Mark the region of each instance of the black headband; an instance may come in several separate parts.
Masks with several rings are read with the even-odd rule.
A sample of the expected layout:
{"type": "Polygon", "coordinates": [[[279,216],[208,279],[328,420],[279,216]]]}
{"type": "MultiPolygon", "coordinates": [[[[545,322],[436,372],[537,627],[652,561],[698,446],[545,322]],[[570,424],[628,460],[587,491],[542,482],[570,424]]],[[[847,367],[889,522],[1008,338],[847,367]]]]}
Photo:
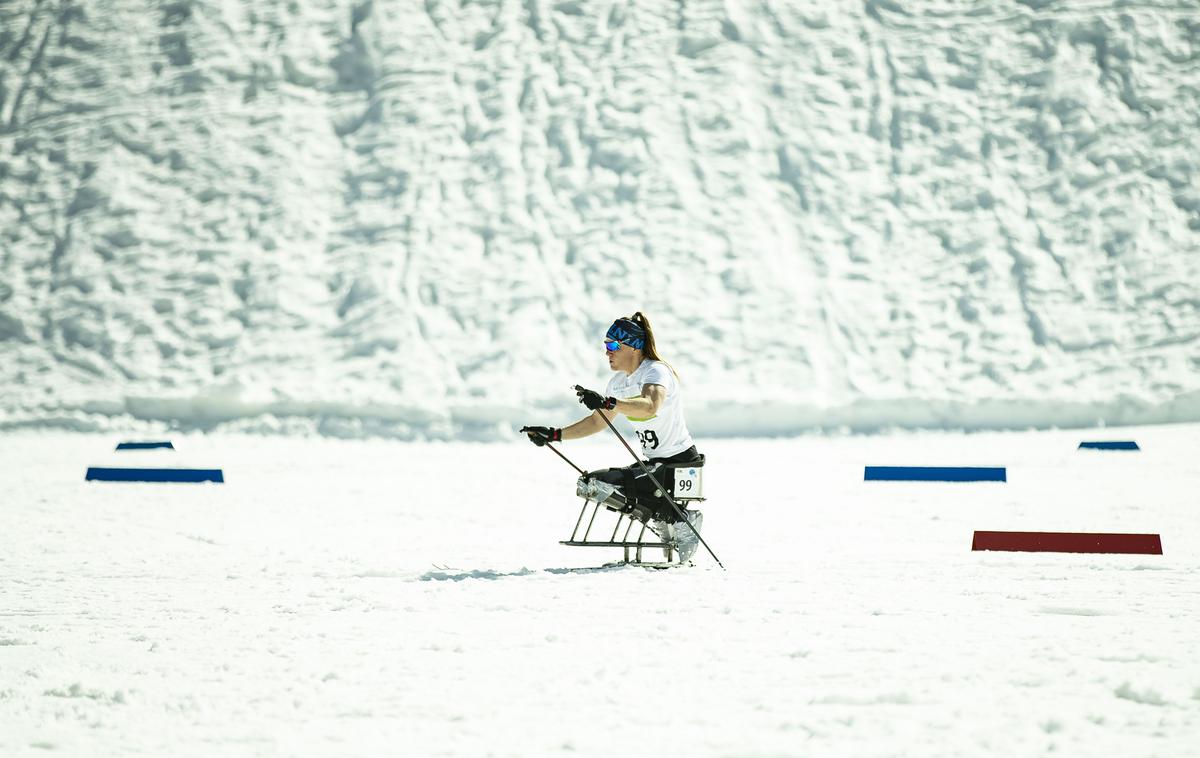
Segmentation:
{"type": "Polygon", "coordinates": [[[617,318],[607,331],[606,338],[623,342],[636,349],[641,349],[645,343],[646,332],[644,328],[629,319],[623,318],[617,318]]]}

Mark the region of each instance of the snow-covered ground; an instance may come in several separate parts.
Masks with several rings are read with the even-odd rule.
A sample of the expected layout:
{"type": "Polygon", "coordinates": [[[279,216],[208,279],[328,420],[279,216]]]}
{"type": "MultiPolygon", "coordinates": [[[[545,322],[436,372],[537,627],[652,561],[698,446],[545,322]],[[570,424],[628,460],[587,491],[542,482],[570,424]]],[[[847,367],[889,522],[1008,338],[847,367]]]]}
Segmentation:
{"type": "Polygon", "coordinates": [[[1200,23],[1193,0],[1139,2],[719,0],[493,0],[485,2],[329,0],[65,2],[0,2],[0,429],[44,426],[117,431],[142,418],[190,428],[457,439],[502,437],[531,404],[561,410],[564,385],[597,377],[599,337],[613,316],[644,309],[660,328],[664,351],[689,381],[693,427],[704,433],[792,432],[817,426],[985,428],[1200,420],[1200,23]]]}
{"type": "MultiPolygon", "coordinates": [[[[699,554],[694,567],[667,571],[595,568],[616,555],[557,545],[575,521],[574,473],[551,454],[527,444],[427,444],[217,435],[175,436],[179,453],[111,453],[115,436],[30,432],[0,436],[0,749],[4,755],[496,755],[879,756],[1196,755],[1200,741],[1200,502],[1200,426],[1175,425],[1134,429],[971,434],[921,433],[765,440],[702,440],[709,459],[705,533],[728,571],[699,554]],[[970,552],[973,529],[1161,532],[1163,556],[1050,555],[970,552]],[[226,485],[86,484],[84,468],[114,461],[222,466],[226,485]],[[1007,465],[1006,484],[863,483],[864,464],[1007,465]],[[1141,453],[1079,452],[1080,439],[1136,438],[1141,453]]],[[[604,437],[563,448],[585,468],[622,463],[625,451],[604,437]]]]}

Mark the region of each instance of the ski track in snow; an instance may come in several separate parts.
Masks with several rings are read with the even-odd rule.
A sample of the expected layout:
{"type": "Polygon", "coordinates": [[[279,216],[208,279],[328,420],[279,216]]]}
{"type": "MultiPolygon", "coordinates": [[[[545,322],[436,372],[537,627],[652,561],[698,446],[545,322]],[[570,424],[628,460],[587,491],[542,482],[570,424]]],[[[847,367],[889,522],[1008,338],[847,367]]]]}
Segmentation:
{"type": "Polygon", "coordinates": [[[0,430],[46,425],[81,430],[128,429],[135,420],[187,428],[458,439],[503,436],[531,405],[563,411],[573,382],[600,382],[599,336],[611,317],[641,308],[655,318],[667,354],[687,378],[695,430],[709,434],[786,433],[813,427],[1013,428],[1200,420],[1200,197],[1197,193],[1200,32],[1193,3],[913,2],[562,2],[218,2],[85,4],[11,0],[0,8],[0,430]]]}
{"type": "MultiPolygon", "coordinates": [[[[0,754],[241,755],[848,755],[1007,756],[1052,751],[1067,755],[1188,755],[1200,744],[1200,535],[1195,526],[1200,426],[1173,425],[1122,430],[1143,445],[1142,453],[1076,452],[1079,432],[901,433],[883,436],[707,441],[705,536],[729,569],[723,572],[701,553],[688,569],[597,568],[616,552],[560,547],[577,515],[571,470],[543,451],[524,444],[432,444],[176,434],[177,452],[112,453],[112,436],[29,432],[0,436],[0,725],[0,754]],[[1049,555],[969,552],[974,529],[1159,532],[1164,556],[1049,555]],[[85,484],[86,465],[222,465],[226,485],[85,484]],[[863,465],[1007,465],[1007,484],[863,483],[863,465]]],[[[568,444],[565,451],[585,469],[619,463],[623,450],[606,440],[568,444]]]]}

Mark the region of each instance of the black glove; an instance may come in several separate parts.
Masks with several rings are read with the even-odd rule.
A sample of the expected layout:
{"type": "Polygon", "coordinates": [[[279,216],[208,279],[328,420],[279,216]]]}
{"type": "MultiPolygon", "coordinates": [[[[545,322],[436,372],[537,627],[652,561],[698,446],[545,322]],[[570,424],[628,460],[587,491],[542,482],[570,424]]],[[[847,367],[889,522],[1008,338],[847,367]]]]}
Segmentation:
{"type": "Polygon", "coordinates": [[[527,434],[531,442],[540,447],[550,442],[562,441],[562,429],[542,426],[525,426],[519,431],[527,434]]]}
{"type": "Polygon", "coordinates": [[[602,408],[608,410],[614,409],[617,402],[615,398],[602,396],[596,392],[585,388],[577,384],[575,388],[580,403],[589,409],[594,411],[602,408]]]}

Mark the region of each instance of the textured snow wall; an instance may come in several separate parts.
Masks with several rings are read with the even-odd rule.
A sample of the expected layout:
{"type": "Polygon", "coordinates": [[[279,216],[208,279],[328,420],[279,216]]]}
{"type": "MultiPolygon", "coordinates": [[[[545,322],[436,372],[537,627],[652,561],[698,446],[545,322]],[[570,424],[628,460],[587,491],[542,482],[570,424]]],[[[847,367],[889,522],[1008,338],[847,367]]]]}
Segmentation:
{"type": "Polygon", "coordinates": [[[969,428],[1200,420],[1200,20],[1195,3],[940,2],[618,1],[383,2],[178,0],[172,2],[13,0],[0,4],[0,429],[34,425],[103,429],[140,423],[324,433],[494,437],[520,422],[565,423],[575,414],[569,384],[603,384],[602,331],[613,316],[642,309],[654,320],[662,351],[681,373],[696,433],[785,433],[819,427],[935,426],[969,428]]]}

